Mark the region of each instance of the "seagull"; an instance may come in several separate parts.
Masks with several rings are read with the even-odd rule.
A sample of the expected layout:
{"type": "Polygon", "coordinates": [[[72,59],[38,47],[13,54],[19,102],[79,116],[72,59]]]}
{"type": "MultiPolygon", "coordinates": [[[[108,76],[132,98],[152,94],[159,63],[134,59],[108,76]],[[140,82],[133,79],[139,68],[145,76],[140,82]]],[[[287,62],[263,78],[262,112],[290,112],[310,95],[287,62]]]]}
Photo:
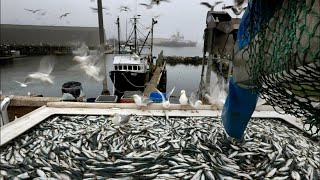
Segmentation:
{"type": "Polygon", "coordinates": [[[196,97],[195,93],[193,91],[190,95],[189,99],[189,103],[191,106],[192,107],[196,109],[197,109],[203,104],[201,100],[197,100],[196,97]]]}
{"type": "Polygon", "coordinates": [[[142,106],[146,106],[145,107],[149,104],[153,102],[153,101],[149,99],[150,98],[144,96],[140,96],[136,94],[133,95],[133,96],[135,104],[140,107],[142,106]]]}
{"type": "MultiPolygon", "coordinates": [[[[72,60],[77,62],[80,66],[80,69],[84,71],[88,76],[99,82],[103,81],[105,77],[103,76],[101,72],[101,68],[103,67],[103,62],[102,64],[103,58],[102,53],[97,53],[99,54],[87,55],[86,54],[83,56],[75,56],[72,60]]],[[[83,53],[85,50],[84,51],[80,50],[79,51],[83,53]]]]}
{"type": "Polygon", "coordinates": [[[70,13],[64,13],[66,14],[62,14],[60,17],[61,20],[62,18],[67,16],[68,14],[72,14],[70,13]]]}
{"type": "Polygon", "coordinates": [[[50,75],[53,69],[55,64],[55,60],[53,56],[46,56],[41,59],[39,68],[38,72],[32,73],[30,74],[26,77],[24,82],[23,85],[21,83],[21,87],[26,85],[30,83],[36,81],[40,81],[49,84],[53,85],[54,83],[52,79],[53,77],[50,75]]]}
{"type": "Polygon", "coordinates": [[[29,83],[23,83],[18,81],[14,81],[19,84],[20,84],[20,86],[24,88],[25,87],[27,87],[29,83]]]}
{"type": "Polygon", "coordinates": [[[210,104],[215,106],[219,109],[221,109],[224,105],[227,95],[227,94],[224,87],[225,86],[224,81],[225,80],[219,80],[217,76],[216,77],[216,82],[214,83],[212,83],[211,87],[207,90],[210,92],[205,94],[205,98],[209,101],[210,104]]]}
{"type": "Polygon", "coordinates": [[[237,5],[238,6],[242,5],[244,2],[244,0],[234,0],[234,1],[237,5]]]}
{"type": "Polygon", "coordinates": [[[213,11],[216,6],[217,5],[223,2],[224,1],[219,1],[217,2],[216,2],[212,5],[207,2],[201,2],[200,4],[205,6],[209,8],[213,11]]]}
{"type": "Polygon", "coordinates": [[[171,2],[168,0],[151,0],[151,3],[149,4],[153,4],[160,5],[160,2],[171,2]]]}
{"type": "Polygon", "coordinates": [[[145,6],[147,9],[150,9],[154,6],[152,4],[140,3],[139,5],[145,6]]]}
{"type": "Polygon", "coordinates": [[[186,95],[185,90],[181,90],[179,101],[180,104],[183,105],[188,105],[189,103],[188,104],[188,99],[186,95]]]}
{"type": "Polygon", "coordinates": [[[170,93],[169,93],[167,97],[168,97],[168,100],[165,100],[165,98],[163,94],[156,88],[155,88],[157,92],[161,95],[162,100],[162,104],[163,108],[167,109],[170,108],[170,97],[174,91],[175,90],[175,86],[174,86],[170,93]]]}
{"type": "MultiPolygon", "coordinates": [[[[98,10],[98,8],[92,7],[89,8],[94,12],[97,12],[98,10]]],[[[103,7],[102,8],[103,11],[104,9],[107,10],[109,8],[103,7]]]]}
{"type": "Polygon", "coordinates": [[[119,8],[121,13],[123,11],[129,12],[127,11],[131,11],[131,9],[127,6],[122,6],[119,8]]]}
{"type": "Polygon", "coordinates": [[[231,7],[231,9],[235,15],[240,15],[246,8],[245,6],[244,8],[241,6],[225,6],[221,8],[224,9],[230,9],[231,7]]]}
{"type": "Polygon", "coordinates": [[[42,10],[42,9],[33,10],[24,8],[26,10],[30,12],[35,13],[42,10]]]}
{"type": "Polygon", "coordinates": [[[123,115],[116,113],[113,115],[112,122],[113,124],[118,126],[121,125],[128,123],[132,115],[133,114],[127,115],[123,115]]]}
{"type": "Polygon", "coordinates": [[[2,126],[10,122],[9,119],[7,109],[10,104],[12,96],[11,97],[7,97],[2,100],[0,106],[0,113],[1,117],[0,122],[0,126],[2,126]]]}

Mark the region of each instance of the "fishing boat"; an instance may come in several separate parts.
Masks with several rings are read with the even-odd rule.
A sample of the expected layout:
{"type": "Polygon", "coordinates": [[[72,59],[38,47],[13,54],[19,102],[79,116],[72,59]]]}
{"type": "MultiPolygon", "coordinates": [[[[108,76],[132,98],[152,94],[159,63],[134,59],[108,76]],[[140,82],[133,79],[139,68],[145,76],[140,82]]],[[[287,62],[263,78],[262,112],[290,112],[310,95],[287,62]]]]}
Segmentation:
{"type": "MultiPolygon", "coordinates": [[[[133,31],[124,45],[120,45],[120,32],[118,36],[119,41],[118,50],[113,59],[113,65],[112,70],[108,73],[113,83],[115,91],[114,94],[120,96],[126,91],[144,91],[146,82],[150,80],[152,69],[150,69],[150,65],[153,61],[152,54],[152,44],[147,46],[147,41],[150,34],[152,39],[153,25],[157,22],[152,19],[152,27],[150,31],[147,36],[143,36],[145,37],[144,43],[141,45],[138,44],[137,29],[137,23],[138,17],[134,17],[134,26],[133,31]],[[130,37],[134,34],[133,38],[130,37]]],[[[118,28],[118,33],[119,31],[119,17],[117,20],[118,28]]]]}

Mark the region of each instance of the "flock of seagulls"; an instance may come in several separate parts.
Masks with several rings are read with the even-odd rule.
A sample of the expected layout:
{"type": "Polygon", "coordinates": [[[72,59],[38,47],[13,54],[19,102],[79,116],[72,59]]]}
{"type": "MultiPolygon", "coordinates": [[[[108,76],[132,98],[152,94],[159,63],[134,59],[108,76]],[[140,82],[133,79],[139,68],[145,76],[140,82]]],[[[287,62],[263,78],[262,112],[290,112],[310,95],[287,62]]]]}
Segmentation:
{"type": "MultiPolygon", "coordinates": [[[[187,96],[185,90],[181,90],[179,101],[179,103],[183,106],[185,106],[189,105],[195,109],[196,109],[200,108],[202,104],[203,104],[201,100],[197,99],[195,93],[193,92],[191,93],[189,99],[187,96]]],[[[165,97],[163,93],[161,93],[156,87],[155,89],[159,95],[160,95],[162,100],[161,102],[164,109],[169,109],[171,105],[170,100],[170,98],[173,93],[175,89],[175,85],[167,95],[167,97],[165,97]]],[[[133,95],[133,96],[135,104],[139,107],[145,107],[152,103],[153,101],[149,99],[150,98],[144,96],[140,96],[136,94],[133,95]]]]}
{"type": "MultiPolygon", "coordinates": [[[[235,15],[240,15],[246,8],[247,7],[243,7],[243,5],[245,1],[246,0],[234,0],[234,5],[227,6],[223,5],[222,10],[229,9],[231,9],[235,15]]],[[[211,4],[207,2],[201,2],[200,4],[205,6],[211,9],[212,12],[216,6],[217,5],[223,3],[223,1],[218,1],[211,4]]]]}
{"type": "MultiPolygon", "coordinates": [[[[36,14],[39,15],[43,16],[47,14],[47,11],[42,9],[34,9],[36,10],[30,9],[25,8],[23,9],[34,14],[38,13],[36,14]]],[[[59,16],[60,20],[61,19],[68,16],[70,14],[72,14],[68,12],[60,15],[59,16]]]]}
{"type": "MultiPolygon", "coordinates": [[[[101,51],[93,52],[89,54],[89,48],[84,44],[82,44],[80,48],[79,47],[77,51],[75,51],[76,56],[74,56],[72,60],[76,62],[78,65],[79,69],[86,73],[87,76],[99,82],[103,81],[104,77],[102,73],[103,61],[103,52],[101,51]]],[[[40,63],[38,71],[28,74],[25,78],[23,82],[20,82],[16,80],[13,81],[20,85],[20,87],[24,88],[31,84],[37,83],[41,83],[49,85],[54,85],[54,78],[51,74],[54,68],[56,62],[54,56],[44,56],[40,61],[40,63]]]]}

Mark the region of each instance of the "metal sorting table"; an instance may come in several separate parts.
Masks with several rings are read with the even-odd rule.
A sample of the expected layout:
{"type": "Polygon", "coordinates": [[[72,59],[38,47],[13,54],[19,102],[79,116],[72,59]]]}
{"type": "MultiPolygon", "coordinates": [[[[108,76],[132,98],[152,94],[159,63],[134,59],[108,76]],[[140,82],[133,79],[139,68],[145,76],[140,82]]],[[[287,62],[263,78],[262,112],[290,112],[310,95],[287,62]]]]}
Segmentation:
{"type": "MultiPolygon", "coordinates": [[[[137,109],[135,104],[125,104],[54,102],[40,108],[6,125],[1,128],[1,148],[8,147],[4,144],[12,144],[7,150],[19,148],[19,142],[11,143],[14,138],[24,141],[18,137],[28,130],[36,137],[32,128],[36,126],[51,131],[49,124],[52,123],[43,120],[54,121],[56,117],[61,124],[69,122],[59,117],[77,117],[83,115],[90,117],[101,117],[96,126],[93,119],[88,127],[92,132],[88,134],[76,133],[72,135],[87,137],[96,137],[94,128],[104,126],[103,122],[109,122],[102,128],[117,131],[117,136],[112,138],[112,143],[105,147],[96,143],[81,140],[80,144],[87,143],[86,148],[75,147],[78,140],[66,140],[62,141],[47,139],[41,136],[35,146],[42,147],[41,144],[50,144],[48,148],[40,148],[31,154],[37,154],[35,158],[35,168],[29,165],[27,167],[33,169],[19,174],[18,178],[43,177],[52,176],[58,179],[79,178],[125,178],[172,179],[183,178],[187,179],[203,177],[209,179],[220,177],[226,177],[252,179],[256,178],[269,177],[285,178],[302,176],[304,171],[297,169],[298,164],[306,168],[307,178],[317,176],[320,165],[317,161],[320,157],[316,152],[320,150],[320,146],[302,135],[303,124],[298,119],[289,115],[282,115],[277,113],[269,106],[258,107],[254,113],[252,118],[268,118],[273,123],[262,120],[258,121],[254,120],[248,131],[249,135],[245,136],[245,144],[228,140],[223,134],[223,129],[219,120],[220,111],[206,105],[194,111],[188,106],[172,104],[169,110],[163,110],[161,104],[152,104],[144,109],[137,109]],[[113,115],[114,113],[125,114],[133,114],[142,118],[147,117],[160,117],[156,120],[165,124],[165,130],[157,129],[153,132],[154,125],[146,128],[146,119],[137,120],[126,125],[122,129],[111,124],[110,119],[102,119],[106,116],[113,115]],[[140,134],[141,128],[146,132],[156,136],[158,130],[161,143],[159,151],[141,149],[129,146],[141,143],[150,148],[150,143],[145,143],[140,138],[150,137],[146,134],[140,134]],[[181,139],[162,138],[168,131],[179,130],[182,124],[187,131],[182,133],[181,139]],[[273,119],[280,119],[300,129],[286,127],[282,129],[280,122],[273,119]],[[122,150],[116,148],[120,139],[128,139],[132,144],[125,142],[122,150]],[[287,146],[280,140],[285,138],[298,141],[287,146]],[[62,167],[54,162],[56,155],[63,159],[62,167]],[[207,137],[200,133],[212,130],[215,135],[207,137]],[[45,157],[50,159],[47,164],[38,160],[45,157]],[[197,139],[195,143],[186,142],[188,138],[197,139]],[[56,174],[52,169],[60,169],[63,173],[56,174]],[[187,147],[188,151],[192,148],[192,152],[186,153],[182,147],[187,147]],[[67,159],[76,164],[68,166],[67,159]],[[94,145],[98,150],[87,150],[94,145]],[[59,146],[59,152],[50,149],[59,146]],[[308,151],[306,159],[299,156],[306,153],[308,151]],[[186,127],[181,121],[188,123],[186,127]],[[168,122],[173,124],[166,124],[166,117],[168,122]],[[67,152],[60,152],[61,148],[67,152]],[[71,153],[71,157],[64,157],[71,153]],[[211,146],[215,144],[221,147],[211,146]],[[298,145],[304,145],[304,149],[298,145]],[[133,148],[137,152],[131,152],[133,148]],[[250,168],[244,171],[248,165],[250,168]],[[255,171],[259,167],[261,171],[255,171]],[[310,151],[315,154],[309,155],[310,151]],[[290,150],[281,151],[286,148],[290,150]],[[290,168],[294,171],[288,172],[290,168]],[[188,119],[194,122],[189,123],[188,119]],[[214,139],[212,143],[210,137],[214,139]],[[210,138],[205,140],[201,138],[210,138]],[[70,176],[77,174],[79,176],[70,176]],[[257,142],[260,138],[261,142],[257,142]],[[296,155],[297,151],[300,155],[296,155]]],[[[0,156],[8,161],[14,162],[8,154],[0,156]]],[[[71,126],[75,126],[79,121],[75,120],[70,121],[71,126]]],[[[107,131],[103,130],[105,134],[100,136],[109,136],[107,131]]],[[[1,170],[1,175],[8,173],[4,170],[1,170]]],[[[9,163],[4,169],[11,167],[9,163]]],[[[79,123],[82,128],[87,126],[79,123]]],[[[55,131],[61,131],[58,127],[55,131]]],[[[17,149],[11,155],[16,154],[17,149]]]]}

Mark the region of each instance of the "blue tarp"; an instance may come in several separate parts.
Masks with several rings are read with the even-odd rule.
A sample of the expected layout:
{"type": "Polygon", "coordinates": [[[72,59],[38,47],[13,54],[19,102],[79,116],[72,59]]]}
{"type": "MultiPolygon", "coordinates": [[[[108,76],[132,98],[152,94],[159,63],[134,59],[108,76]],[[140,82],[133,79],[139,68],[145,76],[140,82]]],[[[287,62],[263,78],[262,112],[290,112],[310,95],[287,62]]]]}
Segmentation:
{"type": "Polygon", "coordinates": [[[254,92],[250,89],[246,89],[239,86],[234,83],[232,78],[231,77],[229,84],[229,93],[225,103],[224,106],[222,113],[222,117],[223,125],[228,135],[232,137],[237,139],[241,139],[252,114],[255,109],[258,98],[258,94],[254,92]]]}

